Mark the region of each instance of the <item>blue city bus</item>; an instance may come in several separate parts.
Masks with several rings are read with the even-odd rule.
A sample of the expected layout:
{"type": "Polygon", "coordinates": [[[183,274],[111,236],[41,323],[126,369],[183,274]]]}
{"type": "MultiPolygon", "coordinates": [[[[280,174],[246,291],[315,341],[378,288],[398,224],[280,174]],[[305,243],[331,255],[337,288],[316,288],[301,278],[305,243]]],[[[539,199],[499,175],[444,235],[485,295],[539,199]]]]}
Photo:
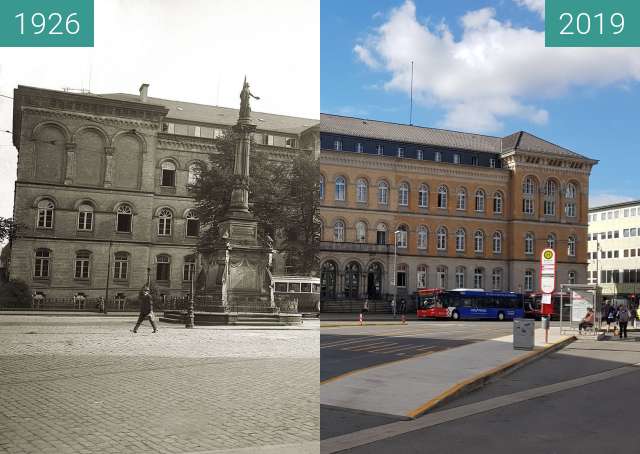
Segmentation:
{"type": "Polygon", "coordinates": [[[417,312],[418,318],[428,318],[457,320],[466,319],[470,320],[475,319],[512,320],[516,318],[522,318],[524,314],[522,295],[511,292],[489,291],[474,289],[456,289],[447,291],[442,289],[422,289],[418,291],[419,305],[417,312]]]}

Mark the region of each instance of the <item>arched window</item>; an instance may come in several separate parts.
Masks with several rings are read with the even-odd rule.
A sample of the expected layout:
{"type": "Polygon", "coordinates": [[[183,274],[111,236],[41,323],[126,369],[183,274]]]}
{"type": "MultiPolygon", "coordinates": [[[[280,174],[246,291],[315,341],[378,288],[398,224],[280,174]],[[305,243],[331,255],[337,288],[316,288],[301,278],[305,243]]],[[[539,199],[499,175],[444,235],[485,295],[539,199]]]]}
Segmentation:
{"type": "Polygon", "coordinates": [[[129,254],[125,252],[118,252],[115,254],[114,267],[114,273],[113,278],[116,280],[125,280],[128,278],[129,260],[129,254]]]}
{"type": "Polygon", "coordinates": [[[368,199],[368,188],[367,181],[363,179],[358,179],[356,186],[357,190],[357,202],[362,203],[366,203],[368,199]]]}
{"type": "Polygon", "coordinates": [[[419,186],[418,197],[418,206],[421,208],[427,208],[428,206],[428,192],[429,194],[428,186],[424,184],[423,184],[419,186]]]}
{"type": "Polygon", "coordinates": [[[463,228],[459,228],[456,232],[456,251],[461,252],[465,251],[465,232],[463,228]]]}
{"type": "Polygon", "coordinates": [[[184,258],[183,271],[183,281],[191,282],[193,280],[195,273],[195,256],[189,255],[184,258]]]}
{"type": "Polygon", "coordinates": [[[323,176],[321,174],[320,178],[319,187],[319,196],[320,200],[324,200],[325,190],[325,180],[323,176]]]}
{"type": "Polygon", "coordinates": [[[83,231],[91,231],[93,228],[93,215],[94,211],[92,206],[87,204],[81,204],[78,209],[78,222],[77,226],[78,230],[83,231]]]}
{"type": "Polygon", "coordinates": [[[492,274],[492,289],[495,290],[502,290],[503,270],[500,268],[494,268],[492,274]]]}
{"type": "Polygon", "coordinates": [[[483,253],[484,251],[484,233],[480,230],[479,230],[475,232],[474,237],[474,251],[477,253],[483,253]]]}
{"type": "Polygon", "coordinates": [[[556,245],[556,238],[554,234],[552,233],[551,233],[547,236],[546,247],[552,249],[556,250],[555,249],[556,245]]]}
{"type": "Polygon", "coordinates": [[[534,254],[534,236],[532,233],[528,232],[525,236],[524,247],[524,253],[528,255],[530,255],[534,254]]]}
{"type": "Polygon", "coordinates": [[[176,179],[176,167],[174,163],[169,161],[166,161],[161,164],[161,186],[168,187],[175,187],[176,179]]]}
{"type": "Polygon", "coordinates": [[[43,199],[38,203],[37,208],[37,228],[49,229],[53,228],[54,212],[55,208],[55,204],[51,200],[47,199],[43,199]]]}
{"type": "Polygon", "coordinates": [[[34,270],[34,279],[48,279],[50,275],[50,251],[47,249],[38,249],[35,251],[34,270]]]}
{"type": "Polygon", "coordinates": [[[576,207],[576,194],[577,196],[576,186],[572,183],[567,183],[565,191],[565,215],[568,217],[576,217],[577,210],[576,207]]]}
{"type": "Polygon", "coordinates": [[[199,219],[197,214],[195,210],[189,210],[186,214],[185,219],[186,217],[186,237],[199,237],[199,219]]]}
{"type": "Polygon", "coordinates": [[[343,242],[345,239],[345,226],[343,221],[339,220],[337,220],[334,224],[334,241],[337,242],[343,242]]]}
{"type": "Polygon", "coordinates": [[[383,205],[387,205],[388,203],[389,188],[388,184],[384,181],[381,181],[378,185],[378,203],[383,205]]]}
{"type": "Polygon", "coordinates": [[[555,216],[556,212],[557,185],[555,181],[550,179],[546,183],[544,189],[544,197],[543,212],[545,216],[555,216]]]}
{"type": "Polygon", "coordinates": [[[171,235],[172,218],[173,214],[168,208],[164,208],[159,211],[158,230],[158,236],[167,236],[171,235]]]}
{"type": "Polygon", "coordinates": [[[406,225],[400,225],[398,228],[396,235],[396,243],[398,248],[407,248],[408,244],[408,230],[406,225]]]}
{"type": "Polygon", "coordinates": [[[201,171],[202,171],[201,164],[197,163],[191,163],[193,164],[189,165],[188,172],[188,185],[195,185],[200,177],[201,171]]]}
{"type": "Polygon", "coordinates": [[[574,235],[570,235],[567,242],[568,246],[567,252],[568,256],[573,257],[577,256],[576,255],[576,238],[574,235]]]}
{"type": "Polygon", "coordinates": [[[438,208],[446,209],[447,207],[447,195],[448,191],[446,186],[443,185],[438,188],[438,208]]]}
{"type": "Polygon", "coordinates": [[[418,289],[423,288],[427,288],[428,286],[428,267],[425,265],[418,265],[416,275],[417,279],[416,284],[418,289]]]}
{"type": "Polygon", "coordinates": [[[408,206],[409,198],[409,185],[406,183],[402,183],[399,187],[398,198],[398,202],[400,206],[408,206]]]}
{"type": "Polygon", "coordinates": [[[436,272],[436,277],[437,281],[436,283],[437,287],[444,289],[448,289],[448,271],[446,266],[441,265],[437,267],[436,272]]]}
{"type": "Polygon", "coordinates": [[[576,284],[576,272],[574,271],[569,271],[568,274],[568,278],[567,280],[570,285],[576,284]]]}
{"type": "Polygon", "coordinates": [[[132,231],[132,218],[133,214],[132,209],[129,205],[123,204],[118,207],[116,217],[116,228],[117,232],[128,233],[132,231]]]}
{"type": "Polygon", "coordinates": [[[157,255],[156,258],[156,281],[170,281],[170,257],[167,255],[157,255]]]}
{"type": "Polygon", "coordinates": [[[378,223],[376,227],[376,244],[381,245],[386,245],[387,243],[387,228],[385,224],[383,223],[378,223]]]}
{"type": "Polygon", "coordinates": [[[344,178],[340,176],[335,179],[335,200],[338,201],[344,201],[346,197],[346,183],[344,178]]]}
{"type": "Polygon", "coordinates": [[[501,232],[494,232],[492,239],[492,249],[494,254],[500,254],[502,251],[502,236],[501,232]]]}
{"type": "Polygon", "coordinates": [[[335,262],[331,261],[326,261],[328,262],[323,263],[321,269],[321,298],[335,298],[336,294],[337,266],[335,262]]]}
{"type": "Polygon", "coordinates": [[[357,242],[366,243],[367,241],[367,228],[365,223],[361,221],[360,221],[356,223],[356,240],[357,242]]]}
{"type": "Polygon", "coordinates": [[[457,266],[455,270],[455,287],[458,288],[465,288],[465,284],[466,268],[463,266],[457,266]]]}
{"type": "Polygon", "coordinates": [[[437,248],[439,250],[446,250],[447,248],[447,231],[445,227],[439,227],[436,232],[437,248]]]}
{"type": "Polygon", "coordinates": [[[484,212],[485,210],[485,195],[484,191],[480,189],[476,191],[475,196],[475,211],[478,212],[484,212]]]}
{"type": "Polygon", "coordinates": [[[459,210],[466,210],[466,190],[463,188],[459,188],[457,193],[456,200],[456,209],[459,210]]]}
{"type": "Polygon", "coordinates": [[[89,279],[90,257],[90,251],[80,251],[76,253],[74,264],[74,279],[89,279]]]}
{"type": "Polygon", "coordinates": [[[501,192],[495,192],[493,198],[493,210],[494,214],[502,214],[503,212],[503,196],[501,192]]]}
{"type": "Polygon", "coordinates": [[[417,248],[421,250],[426,250],[428,247],[428,231],[426,227],[422,225],[418,227],[417,236],[417,248]]]}
{"type": "Polygon", "coordinates": [[[522,190],[523,196],[523,213],[531,216],[534,212],[534,201],[535,185],[534,181],[532,177],[526,177],[523,181],[523,186],[522,190]]]}
{"type": "Polygon", "coordinates": [[[484,285],[484,269],[480,267],[476,267],[474,270],[474,288],[479,289],[483,289],[484,285]]]}

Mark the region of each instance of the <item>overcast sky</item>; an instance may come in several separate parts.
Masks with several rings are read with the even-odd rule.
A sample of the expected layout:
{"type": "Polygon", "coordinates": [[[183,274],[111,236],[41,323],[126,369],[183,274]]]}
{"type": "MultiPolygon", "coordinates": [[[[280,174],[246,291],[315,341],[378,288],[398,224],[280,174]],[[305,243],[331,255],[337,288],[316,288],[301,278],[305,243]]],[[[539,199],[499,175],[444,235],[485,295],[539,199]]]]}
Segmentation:
{"type": "MultiPolygon", "coordinates": [[[[252,90],[261,100],[252,102],[252,110],[319,119],[319,101],[320,25],[319,0],[148,0],[95,0],[95,48],[0,48],[0,95],[13,96],[13,89],[19,84],[54,89],[70,88],[89,89],[95,93],[137,93],[142,82],[150,83],[149,96],[238,108],[244,74],[248,77],[252,90]]],[[[11,144],[11,134],[0,132],[0,217],[12,216],[13,194],[16,171],[17,153],[11,144]]],[[[0,96],[0,131],[12,130],[12,100],[0,96]]]]}

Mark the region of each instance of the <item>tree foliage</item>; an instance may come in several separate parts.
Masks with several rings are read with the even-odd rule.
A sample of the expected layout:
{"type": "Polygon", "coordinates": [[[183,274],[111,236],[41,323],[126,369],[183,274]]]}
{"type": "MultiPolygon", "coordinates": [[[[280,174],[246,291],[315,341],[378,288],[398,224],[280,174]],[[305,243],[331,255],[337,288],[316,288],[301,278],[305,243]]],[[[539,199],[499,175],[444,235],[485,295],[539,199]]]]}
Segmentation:
{"type": "MultiPolygon", "coordinates": [[[[318,208],[319,172],[318,161],[302,153],[290,161],[276,160],[265,151],[256,149],[252,143],[250,159],[249,196],[249,208],[258,223],[258,235],[261,240],[267,235],[285,240],[277,242],[277,248],[286,253],[288,263],[292,264],[296,273],[309,274],[314,272],[318,262],[319,218],[318,208]]],[[[233,183],[233,167],[235,156],[235,143],[232,135],[228,134],[216,142],[218,152],[209,156],[210,166],[202,170],[195,184],[190,188],[196,199],[201,225],[200,249],[205,249],[218,239],[217,223],[222,220],[229,206],[233,183]]]]}
{"type": "Polygon", "coordinates": [[[17,226],[15,222],[12,218],[6,218],[0,217],[0,243],[8,239],[11,239],[15,237],[17,229],[17,226]]]}

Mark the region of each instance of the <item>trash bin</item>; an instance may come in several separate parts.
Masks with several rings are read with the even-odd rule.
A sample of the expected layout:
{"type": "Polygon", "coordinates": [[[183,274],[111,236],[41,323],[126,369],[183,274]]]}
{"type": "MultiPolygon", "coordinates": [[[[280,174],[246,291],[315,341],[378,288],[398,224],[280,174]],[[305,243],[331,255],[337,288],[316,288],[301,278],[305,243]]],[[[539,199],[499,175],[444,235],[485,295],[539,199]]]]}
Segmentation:
{"type": "Polygon", "coordinates": [[[534,347],[534,342],[535,324],[534,320],[528,319],[514,319],[513,330],[513,345],[514,349],[532,350],[534,347]]]}

